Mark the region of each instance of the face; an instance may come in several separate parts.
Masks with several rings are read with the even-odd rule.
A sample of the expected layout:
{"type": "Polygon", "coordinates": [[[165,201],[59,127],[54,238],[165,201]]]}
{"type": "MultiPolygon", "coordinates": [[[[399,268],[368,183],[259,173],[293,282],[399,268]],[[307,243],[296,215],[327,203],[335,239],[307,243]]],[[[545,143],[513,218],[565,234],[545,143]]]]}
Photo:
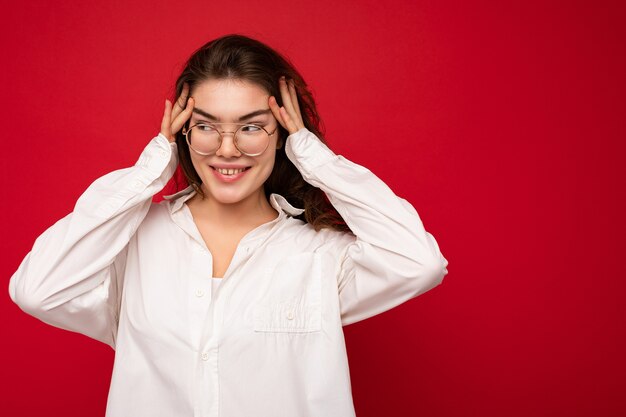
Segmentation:
{"type": "Polygon", "coordinates": [[[223,132],[233,132],[239,127],[238,123],[251,123],[261,126],[270,133],[275,132],[270,138],[270,142],[266,150],[258,156],[248,156],[242,153],[235,147],[233,133],[223,134],[221,146],[214,154],[206,156],[200,155],[190,149],[192,163],[202,182],[202,188],[207,198],[213,199],[220,204],[235,204],[251,199],[265,198],[263,192],[263,184],[272,172],[277,147],[278,123],[268,108],[269,93],[259,86],[244,80],[220,79],[211,79],[196,85],[191,93],[194,100],[194,111],[190,120],[190,127],[199,122],[212,123],[219,122],[218,129],[223,132]],[[243,116],[261,110],[268,110],[266,113],[239,120],[243,116]],[[235,169],[234,174],[229,175],[224,169],[235,169]]]}

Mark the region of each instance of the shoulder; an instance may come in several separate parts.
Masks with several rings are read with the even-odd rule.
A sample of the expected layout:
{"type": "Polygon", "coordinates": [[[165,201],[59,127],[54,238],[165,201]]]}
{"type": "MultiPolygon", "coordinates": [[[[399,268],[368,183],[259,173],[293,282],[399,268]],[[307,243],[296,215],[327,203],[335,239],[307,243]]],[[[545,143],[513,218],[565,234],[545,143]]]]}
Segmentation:
{"type": "Polygon", "coordinates": [[[310,224],[306,222],[292,217],[287,220],[282,236],[281,240],[285,239],[290,240],[294,248],[299,251],[318,252],[340,252],[356,240],[356,236],[351,233],[339,231],[331,228],[324,228],[317,230],[310,224]]]}
{"type": "Polygon", "coordinates": [[[148,211],[148,215],[156,216],[169,215],[171,210],[171,202],[168,200],[163,200],[158,202],[152,202],[148,211]]]}
{"type": "Polygon", "coordinates": [[[146,215],[140,226],[141,229],[152,229],[164,226],[165,225],[171,223],[171,215],[170,202],[166,200],[156,202],[151,202],[150,206],[146,215]]]}

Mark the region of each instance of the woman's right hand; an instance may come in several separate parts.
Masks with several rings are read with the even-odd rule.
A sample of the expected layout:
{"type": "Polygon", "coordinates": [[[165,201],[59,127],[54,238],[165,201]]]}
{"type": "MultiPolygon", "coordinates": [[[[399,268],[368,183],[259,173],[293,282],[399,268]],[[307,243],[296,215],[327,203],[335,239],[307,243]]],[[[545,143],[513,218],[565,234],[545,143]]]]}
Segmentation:
{"type": "Polygon", "coordinates": [[[160,133],[166,137],[171,142],[175,142],[175,135],[182,127],[191,116],[193,110],[194,102],[192,97],[187,98],[189,91],[189,85],[185,83],[182,91],[172,111],[172,103],[166,99],[164,113],[161,125],[161,129],[160,133]]]}

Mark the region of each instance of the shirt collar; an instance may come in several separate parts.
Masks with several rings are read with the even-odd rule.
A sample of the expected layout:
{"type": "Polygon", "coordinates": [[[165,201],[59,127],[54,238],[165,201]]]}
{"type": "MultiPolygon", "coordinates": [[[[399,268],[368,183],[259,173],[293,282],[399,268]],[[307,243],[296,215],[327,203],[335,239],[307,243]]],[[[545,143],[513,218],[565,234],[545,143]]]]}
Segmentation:
{"type": "MultiPolygon", "coordinates": [[[[291,216],[297,216],[303,213],[305,209],[297,208],[292,205],[281,195],[277,193],[272,193],[270,196],[269,201],[273,208],[277,210],[280,214],[284,213],[291,216]]],[[[191,185],[186,188],[174,194],[164,196],[163,198],[170,201],[169,208],[170,206],[170,212],[173,213],[180,209],[185,202],[194,196],[196,192],[191,185]]]]}
{"type": "Polygon", "coordinates": [[[305,209],[297,208],[292,205],[281,195],[277,193],[271,193],[269,199],[270,203],[280,214],[281,210],[291,216],[297,216],[304,213],[305,209]]]}

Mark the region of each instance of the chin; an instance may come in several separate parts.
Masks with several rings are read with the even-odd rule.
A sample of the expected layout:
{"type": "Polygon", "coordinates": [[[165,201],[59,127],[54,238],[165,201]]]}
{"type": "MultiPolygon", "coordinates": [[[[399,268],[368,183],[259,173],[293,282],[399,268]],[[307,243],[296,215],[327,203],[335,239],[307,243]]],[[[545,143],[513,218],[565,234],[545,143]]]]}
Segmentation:
{"type": "Polygon", "coordinates": [[[205,192],[207,196],[213,199],[217,202],[223,204],[235,204],[245,200],[255,194],[256,194],[256,191],[252,191],[245,189],[241,189],[237,187],[233,187],[232,189],[225,189],[221,187],[206,187],[205,192]]]}
{"type": "Polygon", "coordinates": [[[240,202],[246,199],[249,195],[242,196],[238,195],[230,195],[212,194],[213,198],[218,202],[222,204],[235,204],[240,202]]]}

